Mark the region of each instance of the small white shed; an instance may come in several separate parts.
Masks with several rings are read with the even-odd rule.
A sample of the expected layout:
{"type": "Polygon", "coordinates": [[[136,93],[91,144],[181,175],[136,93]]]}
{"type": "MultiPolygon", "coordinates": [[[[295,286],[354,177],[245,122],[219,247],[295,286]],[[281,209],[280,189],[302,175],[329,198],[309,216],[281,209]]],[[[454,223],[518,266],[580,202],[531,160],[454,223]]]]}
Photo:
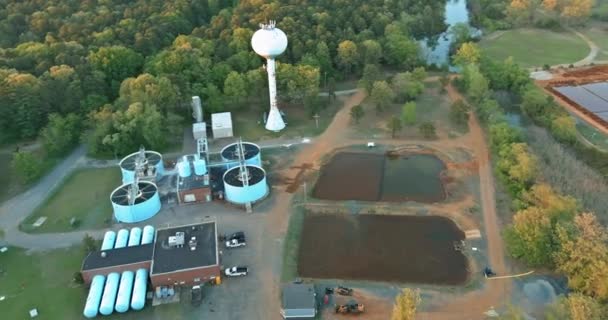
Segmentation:
{"type": "Polygon", "coordinates": [[[214,138],[222,138],[233,137],[233,129],[231,116],[231,112],[225,112],[221,113],[216,113],[212,114],[212,130],[214,138]]]}

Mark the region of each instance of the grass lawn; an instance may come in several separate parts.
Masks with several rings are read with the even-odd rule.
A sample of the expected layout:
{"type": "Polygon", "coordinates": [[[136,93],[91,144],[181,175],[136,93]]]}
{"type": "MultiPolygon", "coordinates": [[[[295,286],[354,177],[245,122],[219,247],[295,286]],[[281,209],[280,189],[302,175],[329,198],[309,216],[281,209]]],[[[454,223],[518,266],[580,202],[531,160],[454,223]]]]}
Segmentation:
{"type": "Polygon", "coordinates": [[[111,218],[112,210],[111,204],[109,199],[111,191],[121,184],[119,167],[98,169],[78,170],[68,177],[58,189],[29,217],[25,221],[21,226],[24,231],[35,233],[63,232],[72,230],[70,219],[75,216],[80,222],[79,228],[86,229],[96,229],[106,226],[106,221],[111,218]],[[31,226],[38,218],[46,215],[47,219],[41,227],[35,229],[31,226]]]}
{"type": "MultiPolygon", "coordinates": [[[[37,182],[37,180],[29,184],[23,184],[11,168],[11,163],[13,156],[13,147],[6,147],[0,151],[0,201],[3,201],[21,193],[27,189],[28,187],[37,182]]],[[[31,151],[41,159],[43,159],[42,168],[43,173],[41,177],[48,172],[51,171],[60,159],[56,158],[47,157],[42,149],[39,148],[31,151]]]]}
{"type": "Polygon", "coordinates": [[[511,56],[523,67],[541,67],[546,64],[552,65],[573,63],[584,58],[588,54],[589,49],[585,42],[574,34],[567,32],[556,32],[547,30],[535,29],[517,29],[506,31],[500,36],[491,40],[485,39],[479,43],[489,57],[501,61],[511,56]]]}
{"type": "Polygon", "coordinates": [[[332,120],[335,113],[339,110],[347,96],[342,96],[335,99],[326,107],[319,112],[318,125],[317,129],[315,120],[308,112],[304,106],[298,105],[293,105],[283,106],[282,109],[287,115],[284,119],[287,123],[286,129],[278,133],[271,132],[265,129],[262,120],[263,111],[261,111],[257,108],[252,108],[246,111],[238,111],[233,114],[233,118],[234,136],[241,137],[247,141],[256,141],[281,137],[285,138],[302,137],[309,137],[318,135],[322,133],[332,120]]]}
{"type": "MultiPolygon", "coordinates": [[[[449,115],[450,107],[452,102],[446,93],[441,91],[440,84],[436,81],[432,82],[425,82],[425,89],[421,95],[416,99],[416,122],[412,125],[404,125],[401,131],[397,133],[397,137],[404,138],[423,139],[419,132],[418,126],[424,122],[431,122],[435,125],[438,135],[443,136],[457,136],[467,132],[468,128],[465,126],[459,126],[455,124],[450,120],[449,115]]],[[[394,103],[381,113],[378,113],[371,99],[367,98],[362,104],[364,106],[365,114],[358,124],[353,124],[356,128],[356,136],[359,138],[372,138],[378,135],[383,135],[387,138],[391,134],[388,128],[388,121],[393,116],[401,117],[403,103],[394,103]]]]}
{"type": "Polygon", "coordinates": [[[602,28],[598,27],[594,27],[586,30],[580,30],[587,36],[599,47],[600,47],[600,51],[596,59],[597,60],[608,60],[608,26],[602,28]]]}
{"type": "Polygon", "coordinates": [[[35,319],[80,319],[87,293],[85,288],[72,282],[73,273],[79,271],[84,255],[81,247],[77,246],[69,249],[55,250],[43,253],[27,254],[25,250],[12,247],[5,253],[0,253],[0,266],[3,271],[0,275],[0,295],[6,296],[6,300],[0,302],[0,314],[2,319],[29,319],[29,309],[37,308],[40,316],[35,319]]]}
{"type": "Polygon", "coordinates": [[[593,144],[600,149],[605,150],[603,151],[608,151],[608,136],[605,134],[599,131],[592,126],[581,120],[578,120],[576,126],[576,127],[580,134],[587,140],[593,144]]]}

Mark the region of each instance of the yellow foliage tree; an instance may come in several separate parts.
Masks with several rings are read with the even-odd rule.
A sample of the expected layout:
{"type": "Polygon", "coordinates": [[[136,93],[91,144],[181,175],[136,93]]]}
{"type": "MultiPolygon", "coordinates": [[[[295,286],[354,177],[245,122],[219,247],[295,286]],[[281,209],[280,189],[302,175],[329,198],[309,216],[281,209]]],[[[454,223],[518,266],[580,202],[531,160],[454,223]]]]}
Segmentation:
{"type": "Polygon", "coordinates": [[[535,157],[528,152],[527,144],[523,143],[516,143],[512,145],[512,153],[514,157],[514,165],[509,169],[509,174],[512,178],[517,180],[521,182],[527,182],[532,181],[536,174],[537,166],[537,162],[535,157]]]}
{"type": "Polygon", "coordinates": [[[477,64],[481,57],[481,52],[479,48],[475,43],[470,42],[466,42],[461,45],[456,54],[454,59],[456,64],[462,66],[472,64],[477,64]]]}
{"type": "Polygon", "coordinates": [[[552,225],[550,220],[546,213],[540,208],[534,206],[518,211],[514,216],[513,223],[505,232],[505,238],[509,248],[509,251],[513,257],[524,259],[528,263],[535,266],[546,265],[550,265],[552,259],[551,255],[552,249],[552,225]]]}
{"type": "Polygon", "coordinates": [[[415,318],[416,310],[421,301],[419,289],[411,290],[413,289],[405,288],[396,298],[392,313],[391,320],[414,320],[415,318]]]}
{"type": "Polygon", "coordinates": [[[543,8],[546,10],[551,11],[555,10],[558,4],[558,1],[556,0],[543,0],[542,3],[543,8]]]}
{"type": "Polygon", "coordinates": [[[594,0],[565,0],[561,11],[561,15],[568,18],[584,18],[589,16],[594,5],[594,0]]]}
{"type": "Polygon", "coordinates": [[[534,185],[529,192],[524,195],[524,199],[530,204],[541,207],[546,211],[550,218],[567,217],[571,217],[576,214],[578,207],[577,200],[570,196],[564,196],[557,193],[552,187],[543,183],[534,185]]]}
{"type": "Polygon", "coordinates": [[[604,227],[599,224],[594,214],[590,213],[584,213],[577,215],[574,219],[574,233],[569,233],[567,229],[558,225],[557,233],[557,237],[561,247],[559,251],[555,254],[555,260],[558,270],[565,273],[568,277],[569,286],[574,289],[579,291],[584,294],[596,297],[601,300],[608,299],[608,233],[604,227]]]}
{"type": "Polygon", "coordinates": [[[531,5],[531,1],[529,0],[512,0],[510,4],[510,7],[514,9],[521,10],[528,10],[531,5]]]}

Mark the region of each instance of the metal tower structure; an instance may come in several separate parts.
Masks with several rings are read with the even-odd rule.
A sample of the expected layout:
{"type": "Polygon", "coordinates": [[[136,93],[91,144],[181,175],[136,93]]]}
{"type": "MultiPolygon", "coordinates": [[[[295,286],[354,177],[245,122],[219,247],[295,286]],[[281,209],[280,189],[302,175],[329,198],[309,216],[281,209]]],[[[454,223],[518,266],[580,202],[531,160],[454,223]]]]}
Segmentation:
{"type": "Polygon", "coordinates": [[[270,110],[267,117],[265,126],[267,130],[277,132],[285,129],[285,123],[278,108],[277,101],[276,77],[275,72],[275,58],[284,52],[287,47],[288,42],[287,37],[284,32],[276,27],[276,21],[269,21],[269,24],[260,24],[260,29],[254,33],[251,42],[254,51],[259,55],[267,59],[266,69],[268,74],[269,91],[270,101],[270,110]]]}

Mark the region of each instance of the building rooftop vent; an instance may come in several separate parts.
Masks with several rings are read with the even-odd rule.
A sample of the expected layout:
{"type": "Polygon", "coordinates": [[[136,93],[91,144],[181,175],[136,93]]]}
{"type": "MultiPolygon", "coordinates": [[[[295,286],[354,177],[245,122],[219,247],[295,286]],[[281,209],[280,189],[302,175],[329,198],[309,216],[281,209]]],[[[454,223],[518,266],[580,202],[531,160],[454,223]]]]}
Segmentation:
{"type": "Polygon", "coordinates": [[[189,240],[189,244],[188,242],[191,251],[192,251],[196,250],[197,244],[196,236],[195,238],[194,236],[189,240]]]}
{"type": "Polygon", "coordinates": [[[183,232],[176,232],[175,236],[169,236],[168,239],[168,243],[170,247],[183,247],[183,246],[185,242],[185,233],[183,232]]]}

